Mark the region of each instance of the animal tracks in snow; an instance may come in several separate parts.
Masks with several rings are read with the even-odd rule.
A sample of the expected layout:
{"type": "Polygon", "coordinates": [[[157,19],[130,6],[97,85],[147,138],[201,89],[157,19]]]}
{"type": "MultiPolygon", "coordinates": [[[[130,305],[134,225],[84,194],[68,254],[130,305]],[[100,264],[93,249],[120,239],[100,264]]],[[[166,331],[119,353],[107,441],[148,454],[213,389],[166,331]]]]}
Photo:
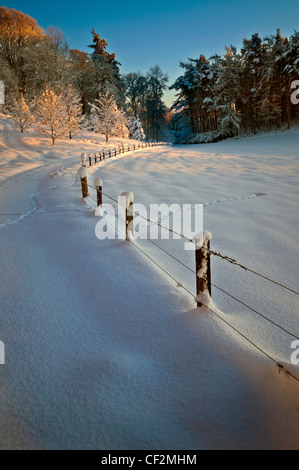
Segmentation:
{"type": "MultiPolygon", "coordinates": [[[[262,196],[268,196],[266,195],[268,194],[259,192],[260,193],[255,193],[251,195],[248,195],[237,197],[224,198],[211,201],[203,203],[203,207],[211,206],[212,205],[221,203],[234,201],[245,200],[254,198],[262,196]]],[[[169,216],[168,212],[164,214],[162,213],[155,222],[162,222],[165,218],[169,216]]]]}
{"type": "Polygon", "coordinates": [[[37,196],[46,192],[50,190],[56,189],[60,186],[51,186],[33,195],[30,195],[29,199],[33,207],[32,209],[23,214],[17,218],[16,219],[8,220],[0,224],[0,228],[5,226],[19,223],[28,218],[38,213],[46,212],[44,211],[46,210],[42,209],[42,205],[39,200],[37,196]]]}
{"type": "Polygon", "coordinates": [[[242,196],[238,197],[233,197],[220,199],[204,203],[203,204],[204,207],[214,204],[232,201],[235,201],[249,199],[261,196],[265,196],[268,194],[262,193],[255,193],[251,195],[242,196]]]}
{"type": "MultiPolygon", "coordinates": [[[[60,188],[62,185],[53,185],[35,194],[30,195],[29,199],[32,205],[32,209],[14,219],[10,219],[0,223],[0,227],[4,227],[8,225],[17,224],[21,222],[31,216],[47,212],[53,212],[55,209],[46,209],[42,208],[42,205],[37,196],[51,190],[60,188]]],[[[62,166],[58,168],[56,163],[55,165],[56,168],[49,174],[50,178],[53,178],[66,175],[70,170],[69,168],[65,168],[62,166]]],[[[28,171],[18,175],[14,178],[14,182],[22,176],[32,176],[32,174],[45,169],[45,165],[28,171]]],[[[13,180],[8,180],[1,186],[0,184],[0,189],[5,189],[10,186],[13,180]]],[[[74,186],[78,181],[76,172],[73,176],[70,186],[74,186]]],[[[74,209],[58,209],[57,207],[55,211],[71,210],[76,210],[74,209]]],[[[49,170],[49,168],[54,166],[54,165],[47,165],[47,169],[49,170]]]]}

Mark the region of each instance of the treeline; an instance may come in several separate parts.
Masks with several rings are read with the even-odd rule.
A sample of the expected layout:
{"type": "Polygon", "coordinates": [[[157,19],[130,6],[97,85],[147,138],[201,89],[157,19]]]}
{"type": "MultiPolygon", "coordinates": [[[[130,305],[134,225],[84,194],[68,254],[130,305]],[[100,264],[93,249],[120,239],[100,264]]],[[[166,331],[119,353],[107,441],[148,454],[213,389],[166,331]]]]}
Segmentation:
{"type": "Polygon", "coordinates": [[[151,67],[148,73],[143,76],[139,73],[134,73],[123,76],[120,73],[120,64],[116,58],[116,54],[107,51],[108,43],[93,30],[89,53],[75,49],[70,49],[61,31],[51,27],[45,31],[40,28],[35,19],[17,10],[0,7],[0,78],[5,84],[6,103],[8,108],[13,108],[16,98],[19,102],[24,99],[26,103],[30,103],[50,88],[60,95],[62,90],[72,88],[73,92],[79,96],[84,118],[92,116],[93,105],[108,91],[114,98],[118,108],[125,111],[130,116],[140,117],[148,140],[158,140],[162,138],[161,129],[164,125],[167,109],[162,99],[168,78],[158,66],[151,67]]]}
{"type": "Polygon", "coordinates": [[[171,87],[178,92],[176,101],[173,107],[175,113],[173,124],[176,134],[177,141],[186,142],[209,142],[237,135],[241,130],[246,133],[254,133],[264,130],[271,130],[285,125],[289,127],[291,122],[299,118],[299,105],[295,105],[298,101],[291,98],[294,81],[299,79],[299,34],[296,30],[293,35],[288,38],[282,36],[279,29],[275,35],[268,36],[263,39],[257,34],[252,35],[251,39],[244,39],[243,46],[239,52],[234,46],[226,47],[226,53],[222,56],[216,55],[207,59],[203,54],[197,59],[190,59],[186,62],[181,62],[180,66],[184,69],[183,75],[179,77],[171,87]]]}

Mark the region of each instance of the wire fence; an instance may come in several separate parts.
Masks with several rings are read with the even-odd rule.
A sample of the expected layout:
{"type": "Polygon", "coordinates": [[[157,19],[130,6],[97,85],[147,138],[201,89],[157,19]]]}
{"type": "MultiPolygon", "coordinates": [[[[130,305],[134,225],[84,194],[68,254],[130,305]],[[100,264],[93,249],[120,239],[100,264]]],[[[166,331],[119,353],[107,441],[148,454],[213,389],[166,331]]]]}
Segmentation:
{"type": "Polygon", "coordinates": [[[117,147],[111,147],[104,148],[101,152],[89,153],[81,153],[81,165],[84,167],[90,167],[99,163],[103,161],[108,158],[116,157],[122,154],[142,149],[159,147],[164,146],[172,146],[172,144],[168,142],[142,142],[138,143],[134,142],[136,143],[126,145],[122,144],[117,147]]]}
{"type": "MultiPolygon", "coordinates": [[[[278,286],[282,289],[298,296],[299,294],[296,290],[272,278],[249,267],[245,266],[234,259],[217,251],[212,250],[208,248],[202,247],[209,256],[214,256],[241,268],[246,271],[267,281],[278,286]]],[[[202,303],[202,305],[214,314],[223,322],[255,348],[278,366],[279,371],[283,370],[299,382],[298,378],[288,370],[273,357],[241,331],[225,319],[222,315],[209,305],[202,303]]],[[[212,282],[213,287],[232,299],[266,321],[296,340],[299,340],[299,335],[289,330],[251,306],[245,302],[212,282]]],[[[128,239],[131,244],[144,256],[148,259],[191,296],[195,300],[196,296],[188,289],[172,274],[166,269],[156,260],[151,256],[139,245],[132,239],[128,239]]],[[[171,259],[186,269],[197,277],[197,271],[191,268],[159,245],[149,238],[143,237],[139,231],[139,236],[153,245],[171,259]]],[[[143,216],[132,208],[132,214],[142,218],[149,224],[154,224],[158,226],[162,229],[167,230],[171,233],[178,235],[182,238],[194,244],[195,241],[187,237],[182,233],[176,231],[158,222],[143,216]]],[[[116,204],[119,205],[119,200],[106,193],[100,188],[94,186],[87,183],[87,186],[97,192],[100,190],[101,194],[116,204]]],[[[125,238],[125,234],[121,233],[119,229],[106,218],[107,223],[113,226],[113,228],[125,238]]],[[[89,197],[97,204],[97,201],[89,193],[89,197]]]]}

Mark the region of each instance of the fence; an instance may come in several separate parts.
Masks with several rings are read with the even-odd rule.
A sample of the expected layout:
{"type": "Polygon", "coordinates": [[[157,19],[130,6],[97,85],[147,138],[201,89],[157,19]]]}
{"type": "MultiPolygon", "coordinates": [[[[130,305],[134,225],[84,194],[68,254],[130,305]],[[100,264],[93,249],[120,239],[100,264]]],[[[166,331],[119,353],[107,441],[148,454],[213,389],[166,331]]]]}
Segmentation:
{"type": "MultiPolygon", "coordinates": [[[[148,218],[144,217],[134,210],[134,195],[130,191],[119,195],[125,198],[126,228],[126,234],[122,234],[125,239],[154,264],[158,267],[190,295],[195,301],[198,308],[203,306],[206,308],[256,349],[263,354],[277,366],[279,371],[283,370],[297,381],[299,382],[299,379],[257,344],[224,318],[220,313],[214,310],[218,310],[210,300],[212,296],[211,288],[212,286],[276,327],[294,339],[299,340],[299,336],[283,327],[257,310],[212,282],[211,273],[211,256],[217,257],[275,285],[295,295],[299,295],[299,292],[267,276],[239,263],[234,259],[210,248],[211,233],[205,232],[197,235],[194,240],[187,237],[182,233],[178,233],[170,228],[148,218]],[[162,228],[167,230],[172,233],[177,235],[191,243],[195,244],[195,269],[192,269],[180,260],[161,247],[151,239],[146,239],[152,244],[186,269],[192,272],[194,276],[196,289],[196,296],[189,290],[170,273],[165,269],[136,243],[132,235],[133,229],[134,215],[141,217],[150,224],[155,224],[162,228]]],[[[97,200],[93,199],[96,202],[97,206],[102,204],[102,197],[104,196],[118,205],[120,201],[103,192],[103,183],[101,179],[97,178],[93,185],[89,185],[87,180],[88,174],[86,168],[81,167],[78,172],[81,182],[82,197],[91,197],[87,188],[95,189],[97,196],[97,200]]],[[[119,232],[118,228],[114,226],[114,229],[119,232]]],[[[107,223],[112,224],[106,219],[107,223]]]]}
{"type": "Polygon", "coordinates": [[[85,152],[81,154],[81,165],[85,167],[95,165],[100,162],[101,162],[107,158],[116,157],[116,156],[124,153],[141,149],[158,147],[163,146],[170,146],[173,144],[166,142],[149,142],[145,143],[141,142],[140,143],[136,143],[126,146],[123,144],[116,148],[109,148],[105,149],[98,153],[91,154],[90,152],[87,156],[85,152]]]}

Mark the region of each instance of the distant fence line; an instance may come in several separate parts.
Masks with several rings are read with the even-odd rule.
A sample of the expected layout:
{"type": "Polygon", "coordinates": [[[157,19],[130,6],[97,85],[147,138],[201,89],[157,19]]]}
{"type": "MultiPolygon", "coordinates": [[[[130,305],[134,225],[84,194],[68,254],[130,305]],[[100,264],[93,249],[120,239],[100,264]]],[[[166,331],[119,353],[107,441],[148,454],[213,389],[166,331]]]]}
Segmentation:
{"type": "Polygon", "coordinates": [[[118,147],[111,148],[105,149],[100,152],[88,153],[81,153],[81,165],[85,167],[95,165],[100,162],[101,162],[107,158],[111,158],[124,153],[133,151],[141,149],[151,148],[163,146],[172,146],[172,144],[168,142],[149,142],[145,143],[141,142],[125,146],[126,145],[122,144],[118,147]]]}

